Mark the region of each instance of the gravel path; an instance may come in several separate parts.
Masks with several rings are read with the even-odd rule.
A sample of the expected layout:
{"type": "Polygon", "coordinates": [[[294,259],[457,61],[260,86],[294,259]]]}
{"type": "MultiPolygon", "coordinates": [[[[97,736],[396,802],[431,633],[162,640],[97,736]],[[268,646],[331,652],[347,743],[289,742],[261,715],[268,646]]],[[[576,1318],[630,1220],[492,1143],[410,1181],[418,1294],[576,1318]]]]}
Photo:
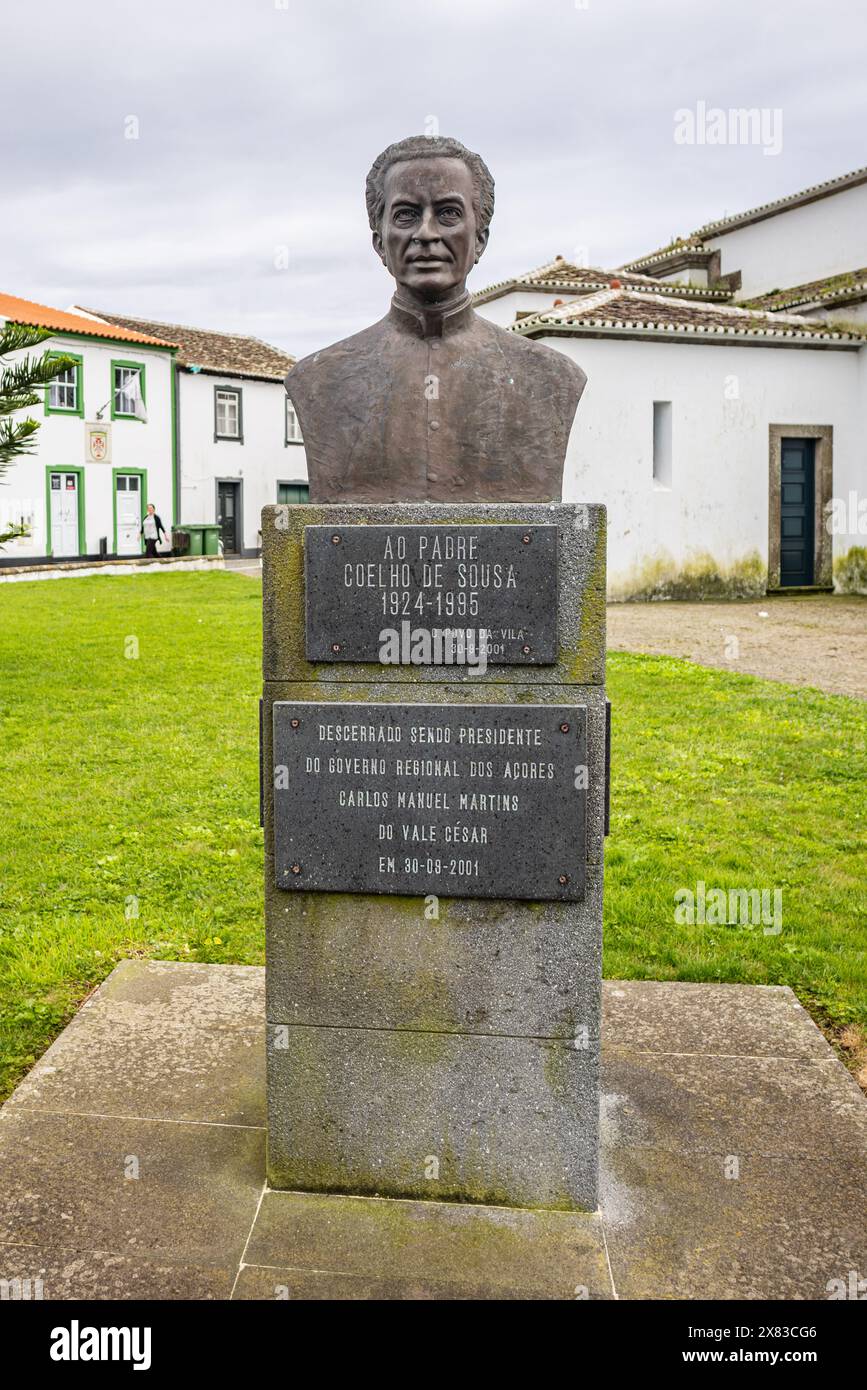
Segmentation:
{"type": "Polygon", "coordinates": [[[787,598],[775,597],[741,602],[667,602],[608,605],[608,649],[683,657],[701,665],[748,673],[801,686],[813,686],[830,693],[867,698],[867,598],[821,595],[787,598]]]}

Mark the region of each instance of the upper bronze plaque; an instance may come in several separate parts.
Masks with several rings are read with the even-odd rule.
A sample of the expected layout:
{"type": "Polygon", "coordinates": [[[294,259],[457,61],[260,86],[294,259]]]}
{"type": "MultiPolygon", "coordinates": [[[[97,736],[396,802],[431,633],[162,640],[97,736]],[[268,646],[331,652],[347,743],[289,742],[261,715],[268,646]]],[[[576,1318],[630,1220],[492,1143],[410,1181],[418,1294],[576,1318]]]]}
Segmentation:
{"type": "Polygon", "coordinates": [[[557,658],[557,525],[507,525],[447,525],[305,526],[306,655],[310,662],[342,661],[399,664],[474,664],[483,650],[488,665],[553,665],[557,658]]]}

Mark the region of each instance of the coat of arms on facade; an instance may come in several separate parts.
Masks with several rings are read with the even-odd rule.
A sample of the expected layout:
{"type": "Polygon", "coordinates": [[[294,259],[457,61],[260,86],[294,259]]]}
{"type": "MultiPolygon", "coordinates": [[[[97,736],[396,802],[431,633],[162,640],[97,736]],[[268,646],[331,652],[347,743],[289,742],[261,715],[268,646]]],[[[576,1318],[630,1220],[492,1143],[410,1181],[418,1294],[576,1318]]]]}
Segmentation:
{"type": "Polygon", "coordinates": [[[85,450],[86,462],[110,462],[110,426],[100,423],[86,425],[86,445],[85,450]]]}

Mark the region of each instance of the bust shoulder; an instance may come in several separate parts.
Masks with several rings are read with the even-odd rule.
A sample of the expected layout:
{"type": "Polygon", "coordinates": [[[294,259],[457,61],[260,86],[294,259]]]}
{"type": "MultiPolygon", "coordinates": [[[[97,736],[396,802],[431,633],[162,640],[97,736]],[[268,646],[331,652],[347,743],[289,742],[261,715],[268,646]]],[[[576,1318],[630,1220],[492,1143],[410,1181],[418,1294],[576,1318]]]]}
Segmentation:
{"type": "Polygon", "coordinates": [[[360,358],[377,351],[377,346],[387,323],[387,317],[349,337],[319,350],[299,360],[289,371],[284,379],[285,389],[291,400],[298,406],[306,393],[325,379],[330,379],[348,367],[354,370],[360,358]]]}
{"type": "Polygon", "coordinates": [[[483,320],[496,338],[498,347],[515,363],[516,370],[522,373],[536,373],[544,383],[545,387],[560,401],[564,410],[576,410],[587,381],[587,375],[575,361],[564,353],[492,323],[488,320],[483,320]]]}

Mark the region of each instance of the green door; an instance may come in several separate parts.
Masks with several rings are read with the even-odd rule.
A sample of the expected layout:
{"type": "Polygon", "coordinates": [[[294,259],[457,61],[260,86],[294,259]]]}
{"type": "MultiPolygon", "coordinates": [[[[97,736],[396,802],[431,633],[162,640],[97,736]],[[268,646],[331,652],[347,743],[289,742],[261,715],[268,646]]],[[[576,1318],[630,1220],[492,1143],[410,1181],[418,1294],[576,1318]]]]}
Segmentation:
{"type": "Polygon", "coordinates": [[[306,504],[309,499],[309,488],[308,484],[277,482],[277,504],[306,504]]]}
{"type": "Polygon", "coordinates": [[[784,587],[813,585],[814,579],[815,439],[783,438],[781,442],[780,568],[780,584],[784,587]]]}

